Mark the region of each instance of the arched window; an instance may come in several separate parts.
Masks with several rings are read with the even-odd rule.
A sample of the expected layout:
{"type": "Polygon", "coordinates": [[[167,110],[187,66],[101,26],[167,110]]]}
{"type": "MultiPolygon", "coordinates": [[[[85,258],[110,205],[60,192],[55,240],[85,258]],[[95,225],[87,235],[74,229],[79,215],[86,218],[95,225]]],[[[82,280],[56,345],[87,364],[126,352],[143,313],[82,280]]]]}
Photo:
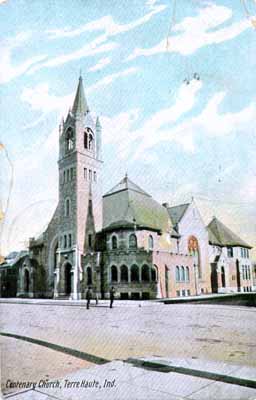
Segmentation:
{"type": "Polygon", "coordinates": [[[70,127],[69,127],[66,132],[65,139],[66,152],[72,151],[74,147],[74,133],[72,128],[70,127]]]}
{"type": "Polygon", "coordinates": [[[180,270],[179,266],[176,266],[176,271],[175,269],[176,273],[176,281],[179,282],[180,280],[180,270]]]}
{"type": "Polygon", "coordinates": [[[92,285],[92,271],[91,267],[87,267],[86,273],[87,277],[87,283],[88,287],[90,285],[92,285]]]}
{"type": "Polygon", "coordinates": [[[118,273],[117,268],[116,266],[112,266],[111,269],[111,281],[113,282],[117,282],[118,280],[118,273]]]}
{"type": "Polygon", "coordinates": [[[188,250],[190,255],[197,255],[199,250],[199,247],[197,238],[193,236],[190,236],[188,240],[188,250]]]}
{"type": "Polygon", "coordinates": [[[188,281],[190,280],[189,271],[189,267],[186,267],[185,272],[185,280],[188,281]]]}
{"type": "Polygon", "coordinates": [[[139,282],[139,269],[137,265],[132,265],[131,270],[131,282],[139,282]]]}
{"type": "Polygon", "coordinates": [[[181,281],[185,281],[185,270],[183,266],[181,266],[181,281]]]}
{"type": "Polygon", "coordinates": [[[58,261],[58,251],[57,253],[58,247],[58,242],[57,242],[54,248],[54,269],[58,268],[57,267],[58,261]]]}
{"type": "Polygon", "coordinates": [[[90,128],[86,128],[85,132],[84,133],[84,148],[92,151],[94,147],[94,138],[92,130],[90,128]]]}
{"type": "Polygon", "coordinates": [[[201,278],[202,276],[201,266],[200,257],[200,253],[199,244],[197,238],[194,236],[190,236],[188,240],[188,250],[189,254],[195,257],[196,259],[195,261],[197,266],[198,272],[198,277],[201,278]]]}
{"type": "Polygon", "coordinates": [[[131,234],[129,237],[129,248],[137,248],[137,238],[135,234],[131,234]]]}
{"type": "Polygon", "coordinates": [[[65,208],[65,214],[68,218],[70,215],[70,199],[66,199],[65,208]]]}
{"type": "Polygon", "coordinates": [[[117,249],[117,237],[116,236],[112,236],[112,249],[117,249]]]}
{"type": "Polygon", "coordinates": [[[152,235],[149,235],[148,242],[148,246],[149,250],[153,250],[154,245],[154,241],[152,235]]]}
{"type": "Polygon", "coordinates": [[[157,269],[154,265],[151,269],[151,279],[153,282],[157,282],[157,269]]]}
{"type": "Polygon", "coordinates": [[[142,281],[148,282],[149,280],[150,282],[150,270],[148,265],[143,265],[142,270],[142,281]]]}
{"type": "Polygon", "coordinates": [[[128,269],[126,265],[122,265],[121,268],[121,282],[128,282],[128,269]]]}

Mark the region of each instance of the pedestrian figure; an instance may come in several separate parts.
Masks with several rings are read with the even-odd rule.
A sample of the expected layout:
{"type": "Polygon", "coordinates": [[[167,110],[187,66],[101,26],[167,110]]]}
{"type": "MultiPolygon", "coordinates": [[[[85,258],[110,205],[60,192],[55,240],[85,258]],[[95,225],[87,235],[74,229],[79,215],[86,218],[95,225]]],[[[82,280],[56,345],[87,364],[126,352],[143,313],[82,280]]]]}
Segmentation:
{"type": "Polygon", "coordinates": [[[113,304],[115,296],[115,290],[113,286],[112,287],[110,291],[110,308],[113,308],[113,304]]]}
{"type": "Polygon", "coordinates": [[[90,301],[92,297],[92,294],[91,289],[89,286],[86,293],[87,307],[88,310],[90,307],[90,301]]]}

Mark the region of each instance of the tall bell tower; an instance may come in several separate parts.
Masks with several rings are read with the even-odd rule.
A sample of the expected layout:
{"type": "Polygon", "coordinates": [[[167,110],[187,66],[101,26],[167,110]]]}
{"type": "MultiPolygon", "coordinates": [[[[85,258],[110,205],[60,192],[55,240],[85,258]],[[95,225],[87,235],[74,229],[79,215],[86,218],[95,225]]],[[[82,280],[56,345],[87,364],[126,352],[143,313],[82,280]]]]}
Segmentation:
{"type": "Polygon", "coordinates": [[[93,202],[93,206],[95,229],[96,232],[102,229],[102,179],[101,172],[102,162],[101,129],[99,118],[95,120],[91,114],[85,97],[82,77],[80,76],[78,85],[73,105],[69,111],[66,119],[61,122],[60,126],[59,149],[59,234],[62,253],[68,252],[76,247],[79,254],[83,253],[84,249],[87,216],[89,200],[93,202]]]}

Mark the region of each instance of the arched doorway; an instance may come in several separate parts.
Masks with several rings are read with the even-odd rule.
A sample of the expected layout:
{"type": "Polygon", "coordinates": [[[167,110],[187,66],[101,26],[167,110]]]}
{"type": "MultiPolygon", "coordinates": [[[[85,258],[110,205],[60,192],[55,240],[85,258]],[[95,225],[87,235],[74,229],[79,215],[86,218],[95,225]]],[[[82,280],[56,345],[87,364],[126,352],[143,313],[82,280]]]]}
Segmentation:
{"type": "Polygon", "coordinates": [[[212,293],[218,293],[218,280],[217,267],[216,263],[212,263],[214,264],[211,264],[211,283],[212,293]]]}
{"type": "Polygon", "coordinates": [[[65,266],[64,277],[65,275],[65,287],[64,285],[65,291],[65,295],[69,295],[71,294],[72,286],[72,271],[71,273],[72,268],[71,264],[67,263],[65,266]]]}
{"type": "Polygon", "coordinates": [[[225,276],[225,270],[223,266],[221,268],[221,277],[222,287],[225,288],[226,287],[225,276]]]}
{"type": "Polygon", "coordinates": [[[29,292],[29,283],[30,285],[29,271],[26,269],[25,268],[24,275],[24,292],[27,293],[29,292]]]}

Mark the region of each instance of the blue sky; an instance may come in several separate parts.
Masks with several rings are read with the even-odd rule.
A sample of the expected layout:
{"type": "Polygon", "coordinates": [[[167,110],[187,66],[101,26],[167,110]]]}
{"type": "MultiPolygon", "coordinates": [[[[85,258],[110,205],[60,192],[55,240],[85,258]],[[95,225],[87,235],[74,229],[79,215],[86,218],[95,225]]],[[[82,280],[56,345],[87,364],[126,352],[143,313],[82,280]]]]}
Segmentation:
{"type": "Polygon", "coordinates": [[[0,148],[1,170],[0,174],[2,211],[5,215],[1,228],[3,253],[24,247],[27,238],[41,233],[53,213],[57,200],[58,123],[72,104],[81,69],[87,100],[92,111],[100,117],[103,130],[104,160],[104,193],[116,184],[127,171],[131,179],[141,186],[160,202],[167,201],[171,204],[188,202],[193,195],[206,224],[214,214],[255,247],[256,187],[256,128],[255,75],[256,33],[255,24],[256,5],[254,0],[245,1],[251,16],[247,14],[242,2],[237,0],[171,0],[65,1],[46,0],[42,1],[8,0],[0,2],[0,19],[1,29],[0,90],[1,95],[0,142],[5,146],[0,148]],[[200,80],[194,79],[194,73],[199,74],[200,80]],[[11,165],[13,169],[13,183],[11,179],[11,165]],[[6,209],[12,183],[8,209],[6,209]],[[7,150],[11,162],[6,157],[7,150]]]}

